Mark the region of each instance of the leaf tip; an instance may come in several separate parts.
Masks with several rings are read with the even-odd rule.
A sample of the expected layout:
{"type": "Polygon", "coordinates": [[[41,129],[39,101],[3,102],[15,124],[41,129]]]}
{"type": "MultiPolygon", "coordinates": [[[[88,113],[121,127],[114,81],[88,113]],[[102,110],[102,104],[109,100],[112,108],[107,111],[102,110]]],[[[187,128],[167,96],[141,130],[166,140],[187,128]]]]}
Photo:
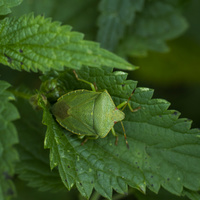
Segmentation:
{"type": "Polygon", "coordinates": [[[146,182],[144,182],[140,184],[137,186],[137,190],[138,189],[144,194],[146,194],[146,182]]]}
{"type": "Polygon", "coordinates": [[[139,66],[131,65],[126,66],[126,69],[129,70],[135,70],[139,69],[139,66]]]}

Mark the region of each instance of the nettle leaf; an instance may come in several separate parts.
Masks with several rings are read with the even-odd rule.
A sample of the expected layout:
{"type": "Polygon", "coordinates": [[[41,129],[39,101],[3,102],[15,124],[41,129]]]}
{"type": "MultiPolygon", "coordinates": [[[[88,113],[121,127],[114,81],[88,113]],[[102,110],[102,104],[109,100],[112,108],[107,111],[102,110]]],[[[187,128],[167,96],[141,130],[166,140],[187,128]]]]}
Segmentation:
{"type": "MultiPolygon", "coordinates": [[[[51,172],[49,165],[49,151],[44,150],[44,138],[46,127],[42,123],[42,113],[34,110],[28,101],[19,97],[15,103],[18,108],[20,113],[21,118],[15,122],[16,127],[18,131],[19,139],[19,145],[18,143],[17,148],[19,155],[20,159],[20,163],[17,164],[16,169],[17,173],[21,179],[27,181],[29,186],[38,188],[43,191],[48,190],[54,191],[58,191],[64,189],[64,188],[57,170],[55,169],[51,172]]],[[[19,91],[22,93],[24,91],[19,91]]]]}
{"type": "Polygon", "coordinates": [[[12,16],[22,16],[22,14],[26,14],[32,12],[36,15],[40,15],[42,14],[47,17],[51,17],[52,19],[60,21],[64,24],[70,24],[73,28],[75,30],[84,33],[87,38],[91,38],[93,39],[95,38],[94,34],[96,34],[96,19],[98,15],[98,11],[97,7],[98,1],[90,0],[83,0],[85,1],[79,0],[50,0],[52,1],[46,0],[35,0],[33,1],[23,1],[23,3],[19,6],[14,9],[12,13],[12,16]]]}
{"type": "Polygon", "coordinates": [[[168,48],[166,44],[166,40],[173,39],[181,34],[187,29],[188,25],[186,19],[182,16],[180,11],[183,3],[186,2],[183,0],[165,0],[161,1],[146,1],[143,10],[137,14],[135,19],[133,23],[130,27],[121,44],[118,49],[121,54],[126,55],[133,55],[135,56],[146,55],[149,50],[164,52],[168,51],[168,48]]]}
{"type": "Polygon", "coordinates": [[[0,55],[0,62],[13,68],[19,70],[23,69],[27,71],[31,70],[35,72],[39,70],[43,72],[48,71],[51,69],[59,70],[63,70],[65,66],[76,69],[80,69],[82,65],[88,65],[94,67],[99,67],[104,66],[125,69],[134,69],[136,68],[121,58],[105,50],[100,48],[98,43],[83,40],[83,34],[76,32],[71,32],[71,26],[60,26],[60,22],[51,22],[50,18],[45,18],[41,16],[34,17],[32,13],[28,15],[25,15],[19,18],[6,18],[0,22],[0,42],[1,46],[0,55]]]}
{"type": "Polygon", "coordinates": [[[3,81],[0,81],[0,164],[0,199],[4,200],[11,199],[11,197],[15,196],[15,189],[14,185],[12,181],[12,177],[14,173],[14,163],[19,160],[18,159],[18,155],[16,151],[13,147],[14,144],[18,143],[18,141],[17,132],[15,127],[12,122],[12,121],[17,119],[18,117],[19,119],[19,114],[15,106],[11,103],[9,101],[14,99],[14,96],[9,92],[5,90],[10,86],[7,82],[3,81]]]}
{"type": "Polygon", "coordinates": [[[137,1],[126,0],[120,1],[122,0],[101,0],[100,2],[99,9],[101,13],[98,20],[99,32],[98,30],[97,40],[101,43],[102,47],[103,47],[110,50],[114,50],[118,43],[121,38],[123,37],[126,26],[131,24],[134,20],[136,11],[141,11],[144,3],[144,0],[135,0],[137,1]]]}
{"type": "MultiPolygon", "coordinates": [[[[58,165],[58,168],[63,182],[68,189],[72,188],[74,184],[78,188],[82,195],[89,199],[93,188],[107,198],[111,198],[112,194],[112,187],[121,194],[127,192],[127,183],[133,187],[144,190],[145,186],[144,179],[141,171],[136,166],[134,171],[131,169],[135,168],[124,161],[122,164],[120,151],[113,152],[113,148],[115,140],[113,136],[109,136],[110,141],[106,139],[103,144],[94,143],[90,141],[86,143],[86,145],[81,145],[82,141],[71,133],[60,127],[55,120],[47,107],[43,106],[44,110],[44,114],[43,118],[44,124],[48,124],[46,137],[45,140],[45,148],[51,148],[50,159],[51,169],[58,165]],[[109,150],[103,149],[105,145],[109,150]]],[[[109,85],[110,83],[110,79],[115,79],[115,75],[111,76],[109,70],[105,75],[103,70],[95,70],[85,67],[82,73],[88,74],[89,70],[91,74],[96,75],[92,78],[96,79],[96,83],[100,82],[109,85]],[[107,75],[103,80],[101,79],[107,75]]],[[[68,73],[65,78],[70,84],[76,82],[75,87],[79,88],[82,87],[80,83],[76,81],[75,77],[70,73],[68,73]]],[[[118,78],[117,82],[124,83],[124,80],[127,74],[123,73],[118,78]]],[[[121,143],[123,152],[128,151],[122,135],[122,139],[121,143]]],[[[119,90],[119,85],[115,85],[118,87],[114,88],[115,92],[119,90]]],[[[125,88],[128,86],[125,85],[120,88],[125,88]]],[[[99,90],[101,85],[98,84],[99,90]]],[[[122,91],[126,94],[127,91],[122,91]]],[[[106,87],[102,85],[104,89],[106,87]]]]}
{"type": "MultiPolygon", "coordinates": [[[[83,145],[81,145],[82,141],[74,134],[61,127],[55,120],[50,111],[50,108],[41,101],[41,104],[44,110],[43,122],[47,127],[47,131],[45,139],[45,148],[50,148],[50,164],[52,169],[57,166],[62,180],[65,186],[70,189],[74,184],[84,197],[89,198],[92,192],[93,188],[100,194],[108,199],[112,199],[112,189],[123,194],[127,192],[127,185],[145,192],[146,185],[152,191],[157,193],[161,186],[166,190],[178,196],[182,195],[183,189],[186,188],[190,191],[198,191],[200,186],[200,137],[199,130],[195,129],[190,129],[191,125],[191,121],[184,119],[178,119],[180,113],[173,110],[167,110],[170,104],[167,101],[159,99],[152,99],[153,91],[147,88],[137,88],[131,100],[131,104],[133,108],[142,107],[137,112],[131,113],[127,107],[124,111],[126,116],[123,121],[130,149],[127,149],[125,142],[121,125],[119,123],[114,126],[119,138],[118,146],[115,145],[115,137],[110,132],[104,139],[89,140],[83,145]]],[[[96,83],[98,89],[107,89],[111,95],[116,105],[128,99],[133,90],[136,86],[136,82],[130,80],[126,80],[128,74],[118,71],[113,73],[108,70],[85,68],[77,72],[80,78],[96,83]]],[[[65,79],[66,90],[70,90],[71,83],[75,85],[72,89],[88,88],[89,87],[76,80],[72,73],[66,73],[65,79]]]]}
{"type": "Polygon", "coordinates": [[[18,5],[23,1],[21,0],[8,0],[10,1],[6,0],[0,0],[0,15],[5,15],[11,12],[11,9],[9,9],[18,5]]]}

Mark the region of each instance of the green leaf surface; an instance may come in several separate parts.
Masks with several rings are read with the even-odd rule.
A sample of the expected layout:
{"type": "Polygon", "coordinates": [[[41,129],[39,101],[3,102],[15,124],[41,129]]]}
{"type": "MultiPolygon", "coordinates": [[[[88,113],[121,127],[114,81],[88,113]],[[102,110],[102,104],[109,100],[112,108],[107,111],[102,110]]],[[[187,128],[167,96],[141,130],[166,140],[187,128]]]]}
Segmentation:
{"type": "Polygon", "coordinates": [[[52,17],[53,20],[57,20],[62,22],[62,24],[68,24],[73,27],[73,30],[79,31],[84,33],[87,39],[88,38],[93,39],[95,38],[94,34],[96,34],[96,20],[98,15],[98,11],[97,7],[98,1],[90,0],[51,0],[52,1],[46,0],[33,0],[35,1],[30,0],[26,0],[19,6],[14,9],[11,16],[15,16],[19,17],[23,15],[23,14],[27,14],[33,11],[35,15],[40,15],[42,14],[47,17],[52,17]]]}
{"type": "Polygon", "coordinates": [[[14,99],[14,97],[11,93],[6,90],[10,85],[6,82],[4,81],[0,81],[0,164],[0,198],[2,200],[7,200],[12,198],[15,194],[15,189],[14,185],[12,181],[12,177],[14,174],[14,164],[18,159],[18,155],[16,151],[12,146],[18,142],[18,138],[16,129],[12,122],[12,121],[17,119],[19,116],[18,112],[15,106],[11,103],[9,101],[14,99]]]}
{"type": "Polygon", "coordinates": [[[11,9],[9,9],[18,5],[23,1],[21,0],[0,0],[0,15],[5,15],[11,12],[11,9]]]}
{"type": "Polygon", "coordinates": [[[32,1],[28,0],[23,2],[21,6],[17,7],[14,11],[13,15],[20,16],[25,13],[33,12],[37,14],[43,14],[48,17],[52,17],[54,20],[58,20],[65,24],[70,24],[77,31],[83,32],[87,38],[94,40],[96,37],[103,47],[112,50],[114,50],[124,56],[131,55],[137,56],[146,55],[149,50],[161,52],[165,52],[169,50],[168,46],[166,45],[166,41],[175,38],[184,32],[188,26],[186,21],[181,12],[184,5],[189,0],[155,0],[157,1],[141,0],[134,1],[126,0],[121,1],[119,0],[101,0],[99,6],[100,14],[98,17],[97,1],[88,0],[84,1],[80,0],[60,0],[58,1],[54,0],[50,1],[46,0],[42,1],[36,0],[32,1]],[[96,23],[99,27],[98,33],[96,29],[96,23]],[[120,42],[118,48],[117,46],[118,42],[120,42]]]}
{"type": "Polygon", "coordinates": [[[114,50],[117,45],[119,41],[123,36],[125,31],[125,28],[129,25],[133,23],[135,16],[135,15],[137,11],[141,11],[144,3],[144,0],[138,0],[134,1],[130,0],[101,0],[100,2],[99,9],[101,13],[98,20],[99,32],[98,30],[97,41],[99,41],[100,42],[102,47],[110,50],[114,50]]]}
{"type": "Polygon", "coordinates": [[[20,163],[16,167],[16,171],[21,179],[27,181],[29,186],[38,188],[43,191],[48,190],[59,192],[57,191],[64,189],[62,182],[60,178],[57,170],[55,169],[51,172],[49,165],[49,151],[44,150],[44,138],[46,127],[42,123],[42,113],[38,111],[34,110],[28,101],[20,98],[18,98],[16,104],[19,110],[21,118],[15,122],[16,127],[18,131],[19,139],[19,145],[18,143],[17,148],[19,155],[20,159],[20,163]]]}
{"type": "Polygon", "coordinates": [[[0,55],[0,62],[13,68],[14,69],[30,71],[31,70],[35,72],[39,70],[43,72],[48,71],[51,69],[63,70],[65,66],[76,69],[80,69],[82,65],[88,65],[94,67],[99,67],[104,66],[132,70],[136,68],[121,58],[105,50],[100,48],[98,43],[83,40],[83,34],[76,32],[71,32],[71,26],[60,26],[60,22],[51,22],[50,18],[45,18],[41,16],[34,17],[32,13],[28,15],[25,15],[19,18],[6,18],[0,22],[0,42],[1,46],[0,55]]]}
{"type": "MultiPolygon", "coordinates": [[[[119,123],[114,126],[119,138],[118,146],[114,145],[116,139],[109,133],[104,139],[89,140],[84,145],[80,145],[82,141],[75,135],[62,128],[55,120],[48,107],[41,103],[44,110],[43,121],[47,126],[47,131],[45,139],[45,148],[50,148],[50,160],[51,168],[58,166],[59,173],[65,186],[70,189],[74,184],[84,197],[89,198],[93,189],[108,199],[112,199],[112,189],[122,194],[127,193],[127,185],[140,190],[145,191],[146,186],[152,191],[157,193],[161,186],[166,190],[173,194],[180,196],[183,191],[183,187],[193,191],[198,191],[200,186],[200,135],[198,129],[190,129],[191,125],[191,121],[184,119],[178,119],[180,113],[173,110],[167,110],[170,104],[166,101],[161,99],[152,99],[153,91],[147,88],[137,88],[132,98],[131,102],[132,108],[142,107],[137,112],[131,113],[127,107],[124,111],[127,117],[123,121],[125,128],[130,149],[127,149],[124,139],[122,128],[119,123]]],[[[85,68],[77,72],[80,77],[91,82],[95,82],[99,89],[107,89],[111,95],[116,105],[128,99],[131,93],[136,86],[136,82],[130,80],[126,80],[127,74],[123,72],[116,72],[112,73],[108,70],[103,71],[99,69],[85,68]]],[[[82,88],[89,88],[76,80],[72,73],[67,72],[62,78],[65,82],[66,90],[82,88]]]]}
{"type": "Polygon", "coordinates": [[[146,55],[149,50],[164,52],[168,51],[168,48],[166,44],[166,40],[173,39],[181,34],[187,29],[188,25],[186,20],[181,13],[181,9],[183,5],[188,0],[164,0],[160,1],[145,1],[145,5],[142,11],[137,14],[135,19],[133,23],[130,27],[121,44],[118,49],[121,54],[126,55],[132,55],[137,56],[146,55]]]}

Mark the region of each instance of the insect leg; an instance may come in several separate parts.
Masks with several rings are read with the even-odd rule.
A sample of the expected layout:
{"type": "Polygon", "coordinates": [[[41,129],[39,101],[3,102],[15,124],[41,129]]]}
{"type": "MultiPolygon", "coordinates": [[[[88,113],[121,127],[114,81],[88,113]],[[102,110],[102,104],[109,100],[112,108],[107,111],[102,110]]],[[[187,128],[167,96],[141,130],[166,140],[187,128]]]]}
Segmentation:
{"type": "Polygon", "coordinates": [[[84,136],[82,137],[86,137],[85,138],[81,144],[82,145],[84,145],[88,140],[89,139],[96,139],[100,136],[96,135],[98,136],[86,136],[87,137],[84,136]]]}
{"type": "Polygon", "coordinates": [[[96,92],[97,90],[96,84],[95,86],[94,84],[83,79],[80,79],[78,76],[78,75],[74,69],[73,72],[74,73],[77,80],[80,81],[81,81],[90,85],[92,90],[96,92]]]}
{"type": "Polygon", "coordinates": [[[115,131],[114,127],[112,127],[111,131],[114,136],[116,137],[115,144],[116,146],[118,143],[118,136],[115,131]]]}
{"type": "Polygon", "coordinates": [[[140,108],[140,107],[133,109],[131,106],[130,102],[131,98],[135,91],[135,89],[134,89],[127,101],[122,102],[122,103],[117,106],[118,109],[122,108],[122,112],[124,110],[127,105],[128,105],[128,106],[131,111],[131,112],[135,112],[139,110],[140,108]]]}
{"type": "MultiPolygon", "coordinates": [[[[129,145],[127,139],[124,126],[122,122],[123,121],[120,121],[121,123],[124,134],[125,141],[128,149],[129,149],[129,145]]],[[[118,136],[115,131],[113,127],[112,127],[111,131],[114,136],[116,137],[115,144],[116,146],[118,143],[118,136]]]]}
{"type": "Polygon", "coordinates": [[[124,134],[125,141],[128,149],[129,149],[129,145],[127,139],[124,126],[122,122],[123,121],[120,121],[121,123],[124,134]]]}
{"type": "Polygon", "coordinates": [[[85,138],[83,142],[80,144],[83,145],[87,142],[88,138],[85,138]]]}

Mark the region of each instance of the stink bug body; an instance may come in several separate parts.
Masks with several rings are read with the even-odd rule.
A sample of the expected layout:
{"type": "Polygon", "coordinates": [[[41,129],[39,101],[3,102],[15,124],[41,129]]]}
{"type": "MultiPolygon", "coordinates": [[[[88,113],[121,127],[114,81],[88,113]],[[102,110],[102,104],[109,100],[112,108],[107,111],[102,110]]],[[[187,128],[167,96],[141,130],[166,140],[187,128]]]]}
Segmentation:
{"type": "MultiPolygon", "coordinates": [[[[59,124],[66,129],[75,134],[79,135],[80,139],[86,136],[88,138],[99,138],[97,137],[104,138],[111,130],[116,139],[117,144],[118,138],[114,129],[114,124],[120,121],[122,125],[124,133],[125,139],[126,139],[126,136],[122,121],[125,117],[123,110],[127,104],[132,112],[133,112],[139,109],[132,109],[129,103],[130,98],[126,101],[117,106],[116,107],[109,93],[105,90],[101,92],[97,90],[93,84],[82,79],[80,79],[74,70],[75,77],[80,81],[90,84],[92,90],[90,91],[85,89],[72,91],[60,97],[56,103],[52,106],[52,112],[56,119],[59,124]],[[118,109],[122,108],[122,110],[118,109]]],[[[126,141],[127,147],[128,145],[127,139],[126,141]]]]}

